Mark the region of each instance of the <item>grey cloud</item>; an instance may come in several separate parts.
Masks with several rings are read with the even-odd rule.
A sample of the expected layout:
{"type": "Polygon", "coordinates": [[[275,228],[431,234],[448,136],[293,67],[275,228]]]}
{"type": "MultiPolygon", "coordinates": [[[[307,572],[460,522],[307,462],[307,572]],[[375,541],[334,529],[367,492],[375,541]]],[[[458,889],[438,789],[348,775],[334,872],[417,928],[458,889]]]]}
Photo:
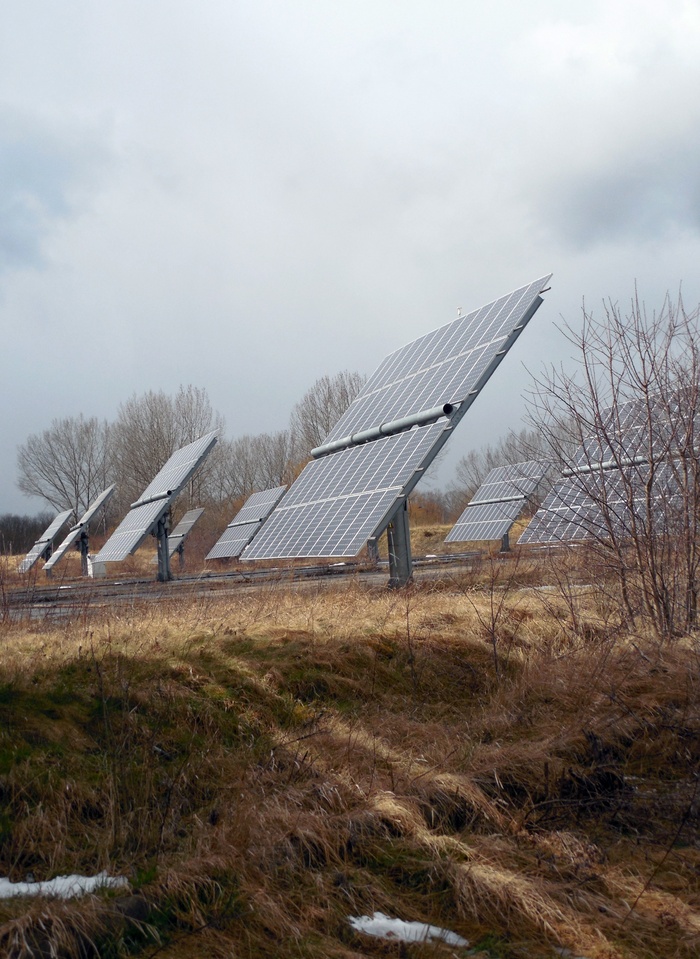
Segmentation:
{"type": "Polygon", "coordinates": [[[690,141],[685,148],[665,150],[659,145],[649,147],[649,152],[641,155],[634,153],[610,158],[606,167],[583,172],[573,172],[544,186],[546,193],[538,202],[539,214],[553,231],[574,248],[583,248],[603,242],[634,239],[638,242],[650,239],[658,239],[676,230],[688,230],[700,234],[700,169],[697,164],[698,144],[690,141]]]}
{"type": "Polygon", "coordinates": [[[54,128],[36,119],[6,113],[0,116],[0,273],[19,266],[40,267],[44,261],[43,242],[56,223],[79,212],[85,203],[86,193],[94,184],[96,171],[103,166],[107,155],[105,147],[83,132],[54,128]]]}

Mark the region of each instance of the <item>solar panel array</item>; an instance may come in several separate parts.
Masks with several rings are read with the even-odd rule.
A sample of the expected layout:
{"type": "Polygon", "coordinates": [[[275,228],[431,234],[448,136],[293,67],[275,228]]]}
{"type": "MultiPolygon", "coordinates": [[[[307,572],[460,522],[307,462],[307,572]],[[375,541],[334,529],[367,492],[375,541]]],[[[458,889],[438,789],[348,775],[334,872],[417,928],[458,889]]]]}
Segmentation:
{"type": "Polygon", "coordinates": [[[446,542],[462,542],[500,540],[510,529],[545,476],[549,465],[545,461],[531,460],[522,463],[493,468],[446,538],[446,542]]]}
{"type": "Polygon", "coordinates": [[[155,527],[159,519],[167,512],[172,502],[194,474],[216,443],[217,431],[213,431],[180,449],[173,454],[144,491],[95,558],[95,562],[116,562],[124,559],[138,548],[146,537],[155,527]]]}
{"type": "Polygon", "coordinates": [[[249,497],[224,532],[220,538],[207,555],[205,560],[238,557],[258,532],[271,512],[279,502],[287,488],[285,484],[268,490],[256,492],[249,497]]]}
{"type": "Polygon", "coordinates": [[[21,573],[28,572],[42,555],[47,551],[59,531],[73,513],[72,508],[59,513],[54,519],[24,558],[17,570],[21,573]]]}
{"type": "Polygon", "coordinates": [[[45,565],[44,569],[48,571],[52,569],[72,546],[77,542],[84,530],[86,530],[90,522],[98,512],[100,508],[104,506],[115,490],[115,484],[112,484],[99,495],[88,508],[76,525],[72,527],[68,534],[54,552],[45,565]]]}
{"type": "Polygon", "coordinates": [[[454,423],[461,417],[540,304],[540,295],[550,278],[550,274],[416,340],[387,357],[325,439],[324,444],[349,437],[354,433],[447,404],[461,404],[452,420],[442,416],[437,422],[340,450],[309,463],[241,558],[245,560],[355,556],[371,538],[381,535],[397,509],[451,433],[454,423]]]}

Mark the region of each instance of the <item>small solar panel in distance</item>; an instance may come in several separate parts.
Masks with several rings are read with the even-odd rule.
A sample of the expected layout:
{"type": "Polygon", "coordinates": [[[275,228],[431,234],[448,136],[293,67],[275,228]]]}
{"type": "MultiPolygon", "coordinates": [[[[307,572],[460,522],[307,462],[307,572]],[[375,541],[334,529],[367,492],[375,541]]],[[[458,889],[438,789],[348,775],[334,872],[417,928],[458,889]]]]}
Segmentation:
{"type": "Polygon", "coordinates": [[[276,559],[302,557],[339,557],[356,555],[382,524],[388,522],[404,492],[405,485],[412,479],[445,427],[443,421],[362,445],[348,448],[313,461],[308,464],[242,556],[244,560],[276,559]]]}
{"type": "Polygon", "coordinates": [[[169,536],[168,540],[169,554],[171,558],[190,533],[196,523],[202,515],[204,511],[204,507],[199,507],[188,511],[185,513],[169,536]]]}
{"type": "Polygon", "coordinates": [[[546,474],[549,465],[546,461],[533,460],[520,463],[493,468],[446,538],[446,542],[463,542],[499,540],[507,533],[526,505],[528,498],[537,488],[546,474]]]}
{"type": "Polygon", "coordinates": [[[508,294],[417,339],[386,357],[347,410],[332,429],[324,443],[447,403],[463,402],[472,391],[480,389],[490,374],[493,360],[507,350],[534,313],[540,301],[539,297],[551,278],[550,273],[508,294]]]}
{"type": "Polygon", "coordinates": [[[258,532],[271,512],[279,502],[287,489],[286,485],[277,487],[255,493],[250,496],[228,526],[220,538],[207,555],[206,560],[238,557],[258,532]]]}
{"type": "Polygon", "coordinates": [[[104,545],[95,558],[95,562],[120,562],[136,550],[169,508],[172,502],[203,462],[217,441],[217,431],[213,431],[176,451],[169,459],[132,507],[130,511],[104,545]]]}
{"type": "Polygon", "coordinates": [[[500,540],[507,533],[522,511],[526,502],[522,497],[514,501],[470,504],[465,510],[446,538],[445,542],[471,542],[500,540]]]}
{"type": "Polygon", "coordinates": [[[53,541],[59,531],[73,513],[72,508],[59,513],[36,542],[32,548],[27,554],[18,568],[18,572],[23,573],[28,572],[45,552],[47,548],[53,541]]]}
{"type": "Polygon", "coordinates": [[[116,485],[112,484],[99,495],[90,505],[77,524],[70,530],[68,534],[54,552],[43,568],[47,571],[51,570],[60,560],[75,542],[80,538],[81,534],[102,506],[104,506],[114,492],[116,485]]]}

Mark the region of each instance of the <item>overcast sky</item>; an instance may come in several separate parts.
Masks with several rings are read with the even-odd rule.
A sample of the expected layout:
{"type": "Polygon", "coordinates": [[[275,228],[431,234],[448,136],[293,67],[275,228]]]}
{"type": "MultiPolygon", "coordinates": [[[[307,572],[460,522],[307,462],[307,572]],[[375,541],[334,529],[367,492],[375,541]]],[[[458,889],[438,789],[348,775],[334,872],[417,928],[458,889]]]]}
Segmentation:
{"type": "Polygon", "coordinates": [[[580,319],[582,298],[595,313],[606,297],[627,305],[635,286],[651,308],[682,283],[687,307],[700,302],[700,2],[505,0],[196,0],[26,0],[4,5],[0,47],[0,329],[2,333],[2,433],[0,447],[0,512],[33,513],[43,506],[16,489],[16,447],[57,418],[81,414],[115,419],[120,402],[151,389],[174,393],[180,384],[206,388],[231,437],[286,428],[291,407],[318,377],[345,369],[371,373],[388,351],[549,271],[555,274],[544,304],[457,431],[449,461],[520,426],[530,370],[569,355],[555,323],[580,319]]]}

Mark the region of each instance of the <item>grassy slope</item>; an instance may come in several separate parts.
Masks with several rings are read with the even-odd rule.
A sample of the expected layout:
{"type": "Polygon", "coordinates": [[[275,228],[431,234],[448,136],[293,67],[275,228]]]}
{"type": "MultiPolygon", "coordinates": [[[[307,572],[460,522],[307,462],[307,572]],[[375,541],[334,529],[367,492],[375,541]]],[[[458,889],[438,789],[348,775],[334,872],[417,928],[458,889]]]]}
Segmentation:
{"type": "Polygon", "coordinates": [[[105,895],[67,904],[15,901],[0,904],[0,953],[20,957],[53,939],[68,954],[89,954],[88,941],[98,942],[97,955],[346,957],[467,955],[469,950],[382,942],[352,933],[346,917],[376,911],[453,928],[487,956],[552,956],[559,947],[587,957],[692,957],[700,950],[698,815],[698,647],[688,639],[666,649],[611,633],[593,616],[574,632],[567,608],[540,607],[537,592],[509,590],[502,608],[464,582],[446,588],[390,594],[356,585],[265,589],[189,605],[114,611],[110,618],[50,626],[4,625],[0,694],[0,873],[16,880],[106,869],[127,875],[149,906],[145,925],[123,924],[105,895]]]}

